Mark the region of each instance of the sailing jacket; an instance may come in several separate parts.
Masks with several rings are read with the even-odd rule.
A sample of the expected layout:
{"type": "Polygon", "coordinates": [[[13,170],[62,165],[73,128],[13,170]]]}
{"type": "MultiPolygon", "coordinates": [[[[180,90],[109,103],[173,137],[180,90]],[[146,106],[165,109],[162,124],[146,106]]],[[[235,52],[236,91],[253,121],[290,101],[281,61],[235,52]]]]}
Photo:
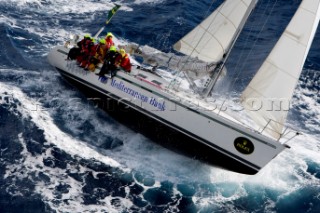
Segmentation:
{"type": "Polygon", "coordinates": [[[113,46],[114,46],[114,42],[113,42],[112,38],[108,37],[110,38],[106,38],[106,40],[105,38],[106,44],[105,43],[106,51],[108,51],[112,45],[113,46]]]}
{"type": "Polygon", "coordinates": [[[95,58],[97,58],[100,62],[104,62],[103,61],[106,55],[106,45],[104,44],[98,43],[100,44],[95,45],[95,58]]]}
{"type": "Polygon", "coordinates": [[[131,65],[129,56],[126,53],[125,56],[123,56],[120,54],[119,54],[116,59],[116,60],[115,64],[119,66],[125,70],[125,71],[130,72],[131,72],[131,65]]]}

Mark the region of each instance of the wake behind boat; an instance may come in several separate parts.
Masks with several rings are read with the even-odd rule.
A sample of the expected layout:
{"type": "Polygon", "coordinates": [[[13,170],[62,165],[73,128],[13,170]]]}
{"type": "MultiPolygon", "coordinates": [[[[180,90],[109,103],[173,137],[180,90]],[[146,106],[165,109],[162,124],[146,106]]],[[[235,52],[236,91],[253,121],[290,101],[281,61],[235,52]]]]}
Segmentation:
{"type": "MultiPolygon", "coordinates": [[[[290,101],[293,92],[309,50],[320,19],[320,0],[303,0],[296,13],[277,43],[255,76],[242,95],[242,102],[260,129],[252,129],[216,109],[206,98],[210,93],[223,70],[225,62],[246,21],[257,2],[256,0],[225,0],[219,8],[193,30],[174,45],[176,50],[187,55],[184,59],[171,56],[167,58],[162,54],[161,58],[153,57],[153,62],[154,69],[167,65],[172,69],[177,69],[184,74],[195,93],[191,93],[177,87],[175,80],[169,82],[159,75],[140,66],[133,66],[130,73],[121,70],[111,79],[102,79],[95,74],[100,72],[101,64],[93,72],[87,71],[77,65],[75,61],[65,60],[70,50],[70,45],[54,47],[48,55],[49,63],[53,66],[65,77],[97,92],[104,96],[114,99],[151,118],[172,128],[205,145],[252,170],[252,173],[256,173],[280,153],[288,147],[283,141],[295,135],[291,135],[285,130],[284,125],[288,110],[281,110],[283,101],[290,101]],[[198,88],[194,81],[206,75],[209,79],[204,89],[198,88]],[[202,63],[204,68],[198,70],[190,68],[192,63],[202,63]],[[269,110],[270,102],[276,110],[269,110]],[[256,102],[261,103],[261,107],[257,108],[256,102]]],[[[143,56],[146,61],[151,62],[150,54],[146,54],[139,46],[127,45],[126,49],[133,55],[143,56]]]]}

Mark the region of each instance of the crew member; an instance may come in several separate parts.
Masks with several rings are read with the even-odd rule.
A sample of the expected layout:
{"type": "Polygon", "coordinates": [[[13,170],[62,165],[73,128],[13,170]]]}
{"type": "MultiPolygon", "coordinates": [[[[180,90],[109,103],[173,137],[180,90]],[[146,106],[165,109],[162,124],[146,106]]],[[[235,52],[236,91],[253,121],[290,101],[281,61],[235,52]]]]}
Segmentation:
{"type": "Polygon", "coordinates": [[[105,51],[105,39],[100,39],[98,44],[96,44],[93,48],[91,54],[90,52],[90,57],[88,61],[88,63],[85,68],[86,68],[91,71],[94,71],[98,63],[103,63],[105,56],[106,52],[105,51]]]}
{"type": "Polygon", "coordinates": [[[89,66],[90,60],[91,58],[95,56],[96,52],[95,45],[95,40],[96,39],[92,38],[84,44],[82,49],[81,54],[82,57],[78,60],[79,64],[80,67],[88,69],[87,68],[88,64],[89,66]]]}
{"type": "Polygon", "coordinates": [[[108,32],[105,38],[106,44],[105,43],[106,47],[106,51],[108,51],[112,45],[113,47],[114,45],[113,38],[113,34],[110,32],[108,32]]]}
{"type": "Polygon", "coordinates": [[[86,34],[82,40],[77,43],[77,46],[74,47],[70,49],[69,54],[68,52],[67,60],[73,60],[77,58],[80,54],[82,49],[82,47],[87,41],[91,39],[89,34],[86,34]]]}
{"type": "Polygon", "coordinates": [[[122,48],[120,49],[120,53],[117,57],[115,63],[116,66],[119,66],[127,72],[131,72],[131,64],[130,59],[128,55],[124,49],[122,48]]]}
{"type": "Polygon", "coordinates": [[[111,46],[109,50],[106,55],[104,63],[98,75],[100,76],[104,76],[104,78],[106,74],[108,78],[113,77],[115,72],[116,72],[117,67],[115,65],[116,58],[118,57],[119,53],[117,51],[115,46],[111,46]]]}

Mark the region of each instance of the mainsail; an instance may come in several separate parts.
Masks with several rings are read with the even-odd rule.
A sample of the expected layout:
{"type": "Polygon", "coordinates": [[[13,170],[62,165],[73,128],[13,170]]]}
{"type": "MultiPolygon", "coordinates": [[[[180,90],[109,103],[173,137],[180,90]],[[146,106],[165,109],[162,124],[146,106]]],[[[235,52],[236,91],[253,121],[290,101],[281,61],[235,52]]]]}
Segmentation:
{"type": "Polygon", "coordinates": [[[223,4],[201,23],[174,45],[174,49],[186,55],[196,58],[205,62],[217,63],[220,62],[231,46],[235,38],[241,29],[246,18],[256,4],[257,0],[226,0],[223,4]]]}
{"type": "Polygon", "coordinates": [[[303,0],[294,16],[275,46],[257,73],[242,94],[241,101],[245,108],[260,128],[268,127],[265,130],[267,134],[277,139],[281,137],[283,130],[284,123],[286,119],[290,102],[309,50],[319,22],[320,16],[320,0],[303,0]]]}

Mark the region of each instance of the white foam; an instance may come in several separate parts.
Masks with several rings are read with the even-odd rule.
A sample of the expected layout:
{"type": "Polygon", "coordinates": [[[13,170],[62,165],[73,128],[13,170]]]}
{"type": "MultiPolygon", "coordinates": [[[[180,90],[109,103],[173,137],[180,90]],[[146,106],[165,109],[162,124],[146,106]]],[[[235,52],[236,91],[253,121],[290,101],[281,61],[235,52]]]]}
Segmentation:
{"type": "MultiPolygon", "coordinates": [[[[6,176],[12,175],[17,176],[17,179],[28,178],[30,170],[38,175],[41,172],[49,176],[50,181],[36,181],[35,192],[36,192],[42,195],[42,200],[49,204],[51,208],[58,212],[62,211],[81,212],[91,211],[94,209],[98,212],[102,212],[107,207],[110,212],[117,212],[128,207],[131,203],[125,199],[119,198],[121,206],[117,207],[111,205],[111,199],[116,198],[110,196],[100,200],[101,205],[83,205],[83,187],[85,183],[84,181],[78,181],[65,174],[65,169],[43,167],[43,158],[47,158],[51,156],[51,149],[48,149],[46,153],[40,156],[33,156],[28,153],[26,147],[22,134],[19,134],[19,139],[23,149],[21,153],[24,159],[22,164],[15,164],[8,169],[6,176]],[[54,189],[61,184],[68,185],[68,192],[62,194],[60,199],[56,199],[57,193],[54,189]],[[25,171],[21,174],[17,175],[16,171],[25,171]],[[56,202],[56,200],[60,200],[60,202],[56,202]],[[68,200],[67,204],[64,200],[68,200]]],[[[71,172],[73,171],[80,175],[89,172],[95,172],[80,165],[75,165],[69,164],[67,169],[71,172]]]]}
{"type": "Polygon", "coordinates": [[[16,25],[16,23],[17,23],[15,19],[10,19],[12,18],[6,17],[6,16],[2,14],[1,16],[0,14],[0,23],[4,23],[12,25],[16,25]]]}
{"type": "MultiPolygon", "coordinates": [[[[51,148],[47,149],[44,154],[34,156],[28,153],[23,136],[19,133],[19,140],[23,148],[21,155],[24,157],[20,164],[16,164],[7,166],[4,178],[10,177],[14,176],[16,180],[29,177],[29,172],[34,172],[38,174],[42,172],[50,177],[50,182],[37,181],[35,191],[41,194],[43,201],[47,202],[51,208],[59,211],[88,212],[94,209],[98,212],[102,212],[107,207],[108,211],[113,212],[118,212],[133,205],[129,200],[118,197],[107,197],[100,201],[101,205],[83,205],[82,192],[82,188],[85,182],[77,181],[66,174],[65,169],[55,168],[43,167],[43,159],[51,156],[51,148]],[[60,184],[66,184],[70,186],[68,193],[62,194],[61,200],[68,199],[68,203],[62,202],[55,202],[56,196],[54,188],[60,184]],[[119,198],[119,206],[115,206],[111,204],[111,199],[119,198]],[[22,172],[17,173],[18,170],[22,172]]],[[[90,148],[84,143],[71,137],[67,134],[61,131],[53,122],[47,111],[43,111],[40,103],[28,97],[18,88],[0,82],[0,93],[2,97],[6,96],[10,101],[17,100],[22,104],[17,107],[18,112],[22,114],[25,119],[31,118],[35,125],[44,131],[45,138],[50,143],[55,144],[58,148],[67,152],[68,154],[90,160],[96,160],[115,168],[121,167],[122,170],[129,172],[129,170],[120,165],[118,162],[106,156],[102,155],[90,148]],[[36,102],[38,108],[34,108],[36,102]]],[[[80,165],[67,164],[67,170],[72,171],[80,175],[89,172],[95,173],[95,172],[80,165]]],[[[3,98],[0,104],[7,103],[3,98]]],[[[18,189],[12,192],[20,193],[18,189]]]]}
{"type": "MultiPolygon", "coordinates": [[[[28,0],[12,0],[3,4],[16,5],[13,7],[26,12],[26,16],[18,22],[8,14],[0,15],[0,23],[10,24],[10,27],[17,28],[27,32],[28,37],[10,38],[12,39],[23,40],[23,39],[27,40],[32,35],[36,37],[41,38],[42,42],[38,51],[43,51],[43,53],[47,53],[47,49],[52,47],[48,44],[53,40],[62,44],[68,39],[71,34],[76,34],[80,35],[84,32],[81,24],[81,20],[74,20],[74,14],[88,14],[84,18],[95,23],[95,13],[101,12],[106,19],[109,11],[115,6],[113,2],[108,0],[95,1],[79,0],[28,0]],[[36,21],[29,13],[33,13],[34,10],[38,14],[44,14],[45,16],[58,15],[63,17],[63,20],[67,20],[74,21],[79,24],[72,25],[72,28],[65,28],[60,25],[58,19],[52,19],[51,22],[42,22],[41,26],[34,23],[38,23],[37,17],[36,21]],[[54,25],[51,25],[53,21],[54,25]],[[43,48],[44,46],[48,48],[43,48]]],[[[130,7],[125,4],[118,10],[133,11],[130,7]]],[[[101,22],[98,26],[103,26],[104,22],[101,22]]]]}
{"type": "MultiPolygon", "coordinates": [[[[320,116],[320,106],[318,102],[319,100],[319,91],[311,91],[307,88],[302,88],[302,85],[306,83],[303,81],[298,83],[299,84],[296,90],[295,91],[295,97],[293,100],[293,105],[295,108],[299,108],[299,112],[302,117],[306,118],[304,125],[300,127],[309,131],[307,132],[317,132],[319,138],[320,134],[319,124],[320,116]],[[303,106],[305,107],[300,107],[303,106]]],[[[317,79],[310,79],[311,83],[317,82],[317,79]]],[[[312,70],[309,72],[316,73],[320,71],[312,70]]],[[[315,78],[319,78],[319,75],[314,75],[315,78]]],[[[308,87],[312,87],[312,85],[307,85],[308,87]]]]}
{"type": "MultiPolygon", "coordinates": [[[[221,169],[211,168],[211,183],[215,185],[221,183],[225,184],[228,183],[237,185],[237,188],[232,196],[227,198],[218,193],[214,200],[222,203],[229,200],[235,200],[246,195],[247,194],[252,193],[250,189],[245,189],[245,185],[256,188],[268,189],[283,194],[290,194],[308,185],[318,184],[319,180],[311,174],[307,172],[308,167],[305,161],[310,160],[320,165],[319,152],[319,147],[316,149],[312,149],[319,145],[317,139],[310,136],[303,136],[302,138],[296,139],[290,143],[292,148],[285,151],[278,156],[261,170],[258,174],[252,176],[230,172],[221,169]],[[308,143],[313,144],[310,148],[308,143]],[[300,142],[307,141],[307,144],[300,142]]],[[[225,190],[222,186],[221,190],[225,190]]],[[[270,203],[271,207],[274,204],[270,203]]]]}
{"type": "Polygon", "coordinates": [[[15,99],[19,100],[22,106],[18,109],[24,116],[26,118],[30,117],[33,122],[41,129],[44,130],[45,137],[48,142],[55,144],[59,148],[63,150],[72,155],[77,155],[85,159],[95,159],[110,166],[115,167],[120,167],[119,163],[108,157],[100,154],[87,146],[82,142],[75,139],[71,137],[67,134],[63,132],[54,124],[52,119],[47,111],[43,110],[41,104],[34,100],[26,96],[19,88],[12,86],[7,85],[3,83],[0,83],[0,93],[4,94],[6,92],[15,99]],[[37,106],[37,108],[33,107],[37,106]]]}
{"type": "Polygon", "coordinates": [[[18,7],[20,7],[24,9],[29,8],[30,10],[35,9],[39,10],[39,8],[41,8],[43,12],[51,14],[52,13],[58,14],[69,13],[76,13],[76,14],[88,12],[105,11],[109,11],[114,5],[111,1],[107,0],[103,0],[98,2],[97,1],[77,0],[45,0],[47,1],[39,0],[11,0],[10,3],[14,4],[18,7]]]}
{"type": "Polygon", "coordinates": [[[187,182],[191,181],[198,182],[210,182],[210,172],[212,167],[192,158],[181,155],[165,148],[152,142],[142,135],[138,133],[136,134],[130,134],[126,133],[127,138],[124,142],[124,146],[118,147],[120,148],[113,152],[108,152],[108,155],[127,167],[142,174],[154,180],[155,182],[153,186],[159,186],[161,181],[169,181],[175,183],[187,182]]]}

